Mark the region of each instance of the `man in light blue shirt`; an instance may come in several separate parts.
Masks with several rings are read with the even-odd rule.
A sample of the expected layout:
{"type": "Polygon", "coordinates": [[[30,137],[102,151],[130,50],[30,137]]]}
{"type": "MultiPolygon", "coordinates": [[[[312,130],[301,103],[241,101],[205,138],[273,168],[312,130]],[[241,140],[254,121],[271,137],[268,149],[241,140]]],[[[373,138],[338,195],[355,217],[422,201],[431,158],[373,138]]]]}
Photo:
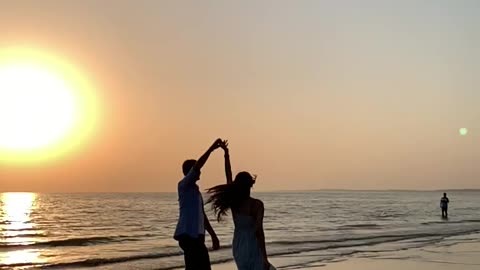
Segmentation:
{"type": "Polygon", "coordinates": [[[205,245],[205,229],[212,238],[213,249],[216,250],[220,247],[218,239],[205,214],[202,196],[196,181],[200,180],[201,169],[204,165],[213,151],[220,147],[222,143],[222,139],[217,139],[209,149],[197,160],[186,160],[182,166],[184,177],[178,184],[179,208],[180,213],[174,237],[178,241],[180,246],[184,252],[185,266],[185,270],[209,270],[211,269],[208,251],[205,245]]]}

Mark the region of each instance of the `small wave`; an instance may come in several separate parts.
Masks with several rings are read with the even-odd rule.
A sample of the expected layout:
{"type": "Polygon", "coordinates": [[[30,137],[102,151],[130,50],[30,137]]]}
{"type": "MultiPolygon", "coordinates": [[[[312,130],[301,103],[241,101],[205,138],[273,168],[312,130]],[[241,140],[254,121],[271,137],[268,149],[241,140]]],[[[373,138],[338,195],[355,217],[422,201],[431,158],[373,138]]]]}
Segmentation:
{"type": "Polygon", "coordinates": [[[353,224],[351,225],[346,225],[340,226],[336,229],[344,230],[349,229],[366,228],[377,228],[381,226],[377,224],[353,224]]]}
{"type": "Polygon", "coordinates": [[[134,241],[137,240],[132,238],[112,237],[88,237],[84,238],[74,238],[58,240],[54,240],[41,242],[37,242],[22,244],[15,243],[9,244],[0,244],[0,249],[17,249],[27,248],[50,247],[57,247],[80,246],[86,246],[90,245],[103,244],[115,242],[134,241]]]}
{"type": "MultiPolygon", "coordinates": [[[[104,265],[120,263],[127,263],[133,261],[148,259],[159,259],[169,257],[179,256],[183,254],[182,252],[173,252],[169,253],[156,253],[148,254],[133,256],[120,257],[112,258],[104,258],[90,259],[79,261],[72,262],[68,263],[60,263],[41,266],[37,268],[44,269],[56,269],[92,267],[96,267],[104,265]]],[[[212,265],[225,263],[229,262],[233,260],[232,258],[228,258],[224,259],[212,259],[211,262],[212,265]]],[[[156,269],[161,270],[168,270],[181,268],[184,265],[172,265],[158,268],[156,269]]]]}
{"type": "MultiPolygon", "coordinates": [[[[478,228],[474,229],[439,233],[424,233],[426,232],[414,233],[380,234],[365,236],[324,239],[300,239],[292,241],[275,241],[267,243],[269,250],[269,255],[273,257],[297,254],[313,251],[332,250],[346,248],[364,247],[387,243],[396,242],[413,239],[438,241],[444,238],[459,235],[464,235],[479,232],[478,228]]],[[[143,254],[132,256],[105,258],[99,258],[45,265],[40,266],[41,269],[61,269],[85,267],[93,267],[111,264],[124,263],[129,263],[133,261],[149,259],[159,259],[179,256],[183,255],[181,251],[170,251],[172,252],[143,254]]],[[[217,264],[231,261],[232,259],[230,255],[220,258],[212,259],[212,264],[217,264]]],[[[169,263],[157,269],[161,270],[174,269],[183,266],[176,263],[172,264],[169,263]]],[[[111,238],[95,238],[94,241],[111,241],[111,238]]],[[[231,245],[225,245],[220,249],[224,251],[231,249],[231,245]]],[[[347,250],[354,253],[361,252],[361,249],[356,250],[347,250]]],[[[337,256],[342,256],[346,254],[342,252],[337,256]]],[[[407,246],[402,246],[398,248],[407,248],[407,246]]],[[[430,241],[425,241],[426,246],[430,241]]]]}
{"type": "Polygon", "coordinates": [[[427,232],[411,233],[385,234],[381,234],[366,236],[326,239],[321,239],[286,241],[280,241],[269,243],[266,245],[272,248],[271,256],[276,256],[294,254],[313,251],[317,251],[330,249],[347,248],[372,246],[387,243],[415,240],[426,245],[429,243],[436,242],[449,237],[478,233],[480,231],[479,227],[474,229],[437,233],[425,233],[427,232]],[[288,249],[281,248],[276,250],[275,246],[286,246],[288,249]]]}
{"type": "Polygon", "coordinates": [[[0,270],[6,269],[4,270],[9,270],[17,268],[24,268],[24,267],[28,268],[35,267],[39,267],[44,264],[38,263],[15,263],[11,264],[0,264],[0,270]]]}
{"type": "Polygon", "coordinates": [[[386,212],[385,212],[382,212],[378,213],[371,215],[370,216],[376,219],[390,219],[399,218],[405,216],[405,213],[386,212]]]}
{"type": "Polygon", "coordinates": [[[7,228],[9,229],[5,228],[0,228],[0,232],[11,231],[35,231],[43,228],[36,227],[34,228],[7,228]]]}
{"type": "Polygon", "coordinates": [[[473,219],[471,220],[465,220],[451,221],[447,220],[439,221],[432,221],[420,223],[423,225],[443,224],[454,224],[471,223],[480,223],[480,220],[473,219]]]}
{"type": "Polygon", "coordinates": [[[157,259],[166,257],[179,256],[184,253],[178,252],[172,252],[170,253],[158,253],[146,254],[134,256],[119,257],[113,258],[104,258],[90,259],[79,261],[67,263],[62,263],[47,265],[40,268],[44,269],[61,269],[71,267],[93,267],[108,264],[120,263],[139,260],[146,259],[157,259]]]}
{"type": "MultiPolygon", "coordinates": [[[[36,237],[41,238],[46,237],[49,235],[45,233],[18,233],[20,234],[8,235],[4,235],[0,237],[0,239],[8,239],[22,237],[36,237]]],[[[1,243],[0,246],[1,248],[1,243]]]]}
{"type": "MultiPolygon", "coordinates": [[[[363,246],[370,246],[385,243],[427,237],[439,237],[439,234],[418,233],[416,234],[380,235],[365,237],[351,237],[340,239],[330,239],[328,240],[322,239],[307,241],[298,240],[296,241],[276,241],[268,243],[270,257],[281,256],[297,254],[306,252],[345,248],[351,248],[363,246]],[[287,249],[283,248],[285,245],[289,247],[287,249]]],[[[128,263],[134,261],[148,259],[158,259],[177,256],[181,256],[183,252],[179,252],[162,253],[146,254],[134,256],[107,258],[90,259],[79,261],[41,266],[41,269],[61,269],[81,267],[94,267],[111,264],[124,263],[128,263]]],[[[211,264],[217,264],[229,262],[233,260],[230,256],[211,260],[211,264]]],[[[183,266],[180,264],[171,264],[156,268],[159,270],[165,270],[176,269],[183,266]]],[[[341,256],[351,255],[362,251],[360,250],[349,250],[336,255],[341,256]]],[[[289,265],[295,269],[303,269],[304,264],[298,265],[289,265]]],[[[463,234],[470,233],[465,231],[460,233],[445,234],[444,237],[451,236],[457,234],[463,234]]],[[[222,246],[222,250],[231,249],[230,245],[226,246],[222,246]]],[[[337,260],[340,258],[336,257],[328,260],[337,260]]],[[[311,261],[319,262],[318,258],[311,261]]]]}

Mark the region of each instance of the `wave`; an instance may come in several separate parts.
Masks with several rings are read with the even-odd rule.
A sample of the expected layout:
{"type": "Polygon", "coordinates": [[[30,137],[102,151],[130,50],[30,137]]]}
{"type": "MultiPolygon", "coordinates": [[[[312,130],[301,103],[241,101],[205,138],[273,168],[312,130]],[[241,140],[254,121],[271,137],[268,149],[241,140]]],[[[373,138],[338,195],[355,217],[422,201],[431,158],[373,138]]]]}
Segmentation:
{"type": "Polygon", "coordinates": [[[467,220],[449,221],[450,220],[436,221],[432,221],[420,223],[423,225],[427,225],[442,224],[458,224],[475,223],[480,223],[480,220],[474,219],[467,219],[467,220]]]}
{"type": "MultiPolygon", "coordinates": [[[[474,230],[470,231],[463,231],[457,234],[453,233],[448,234],[428,233],[397,234],[387,234],[369,235],[354,237],[337,238],[327,239],[311,239],[287,241],[278,241],[269,243],[269,244],[289,246],[311,244],[341,243],[350,242],[360,242],[359,245],[366,245],[382,243],[405,240],[420,238],[435,237],[446,237],[465,234],[475,233],[478,230],[474,230]]],[[[336,246],[328,246],[328,248],[332,248],[336,246]]],[[[357,246],[356,244],[351,246],[357,246]]]]}
{"type": "Polygon", "coordinates": [[[93,267],[108,264],[120,263],[145,259],[157,259],[167,257],[179,256],[184,253],[178,252],[172,252],[170,253],[158,253],[146,254],[134,256],[119,257],[113,258],[105,258],[89,259],[67,263],[61,263],[43,266],[42,269],[53,269],[58,268],[60,269],[72,267],[93,267]]]}
{"type": "Polygon", "coordinates": [[[34,228],[7,228],[9,229],[5,228],[0,228],[0,232],[11,231],[35,231],[44,229],[40,227],[36,227],[34,228]]]}
{"type": "MultiPolygon", "coordinates": [[[[286,256],[315,251],[339,250],[333,254],[337,259],[348,254],[352,254],[362,252],[362,247],[366,247],[395,242],[404,243],[396,248],[402,249],[428,245],[449,237],[472,234],[480,232],[479,227],[466,230],[447,231],[436,233],[417,232],[413,233],[399,232],[395,234],[380,234],[368,236],[347,237],[327,239],[298,239],[290,241],[276,241],[267,243],[269,252],[269,256],[286,256]]],[[[69,262],[45,265],[39,265],[43,269],[60,269],[84,267],[95,267],[105,265],[123,263],[128,263],[140,260],[162,259],[169,260],[169,258],[181,256],[183,252],[177,251],[173,251],[162,253],[152,253],[121,257],[87,259],[78,261],[69,262]]],[[[231,245],[224,245],[219,252],[212,253],[212,264],[217,264],[232,261],[231,254],[231,245]]],[[[166,270],[182,267],[182,264],[171,262],[162,263],[158,270],[166,270]]],[[[99,238],[93,241],[105,241],[110,238],[103,239],[99,238]]],[[[314,260],[319,261],[318,257],[314,260]]],[[[369,252],[375,252],[370,249],[369,252]]]]}
{"type": "Polygon", "coordinates": [[[26,269],[34,267],[37,268],[42,266],[44,264],[40,263],[14,263],[12,264],[0,264],[0,269],[11,270],[11,269],[20,268],[24,268],[26,269]]]}
{"type": "Polygon", "coordinates": [[[381,225],[375,224],[353,224],[351,225],[346,225],[340,226],[337,228],[334,229],[337,230],[345,230],[361,228],[366,228],[364,229],[372,228],[376,228],[381,227],[381,225]]]}
{"type": "MultiPolygon", "coordinates": [[[[150,259],[158,259],[182,255],[184,253],[178,252],[174,252],[170,253],[157,253],[147,254],[135,256],[131,256],[111,258],[106,258],[90,259],[79,261],[67,263],[60,263],[48,265],[38,265],[40,269],[58,269],[86,267],[96,267],[104,265],[120,263],[126,263],[139,260],[150,259]]],[[[217,259],[211,260],[211,264],[215,265],[216,264],[226,263],[234,260],[229,258],[227,259],[217,259]]],[[[161,267],[155,269],[160,270],[166,270],[177,269],[183,266],[183,265],[174,265],[161,267]]],[[[2,265],[0,263],[0,269],[2,269],[2,265]]]]}
{"type": "MultiPolygon", "coordinates": [[[[41,238],[46,237],[49,235],[45,233],[18,233],[20,234],[8,235],[4,235],[0,237],[0,239],[2,238],[6,239],[22,237],[22,238],[27,237],[36,237],[41,238]]],[[[0,246],[1,248],[1,243],[0,246]]]]}
{"type": "Polygon", "coordinates": [[[136,241],[140,239],[121,236],[115,237],[93,237],[77,238],[73,238],[58,240],[54,240],[39,242],[28,243],[22,244],[18,243],[0,244],[0,249],[21,249],[28,248],[51,247],[57,247],[80,246],[84,246],[100,244],[105,244],[117,242],[136,241]]]}

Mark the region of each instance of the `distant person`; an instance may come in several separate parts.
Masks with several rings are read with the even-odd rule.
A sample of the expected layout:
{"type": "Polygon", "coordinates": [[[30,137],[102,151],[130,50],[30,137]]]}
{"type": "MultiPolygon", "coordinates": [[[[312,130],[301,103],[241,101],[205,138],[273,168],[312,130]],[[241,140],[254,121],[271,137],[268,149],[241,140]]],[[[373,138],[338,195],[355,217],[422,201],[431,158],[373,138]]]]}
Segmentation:
{"type": "Polygon", "coordinates": [[[241,172],[237,174],[233,182],[232,177],[231,166],[229,157],[228,142],[224,141],[221,146],[225,152],[225,165],[227,184],[213,187],[207,191],[211,196],[206,203],[212,203],[212,207],[217,215],[218,222],[223,216],[227,215],[227,210],[231,210],[235,228],[232,247],[234,259],[237,266],[238,270],[264,270],[275,269],[269,262],[267,256],[263,226],[264,210],[263,202],[250,196],[251,189],[255,182],[256,177],[247,172],[241,172]]]}
{"type": "Polygon", "coordinates": [[[214,250],[218,250],[220,246],[216,234],[210,224],[204,210],[204,206],[202,196],[198,186],[196,183],[200,178],[200,171],[213,151],[220,147],[222,141],[218,138],[198,160],[186,160],[182,166],[184,177],[178,184],[179,208],[180,214],[174,237],[178,241],[181,248],[184,252],[185,270],[209,270],[211,269],[208,251],[205,245],[205,229],[207,230],[212,240],[214,250]]]}
{"type": "Polygon", "coordinates": [[[448,218],[448,208],[449,200],[446,193],[444,193],[443,196],[440,201],[440,207],[442,211],[442,218],[448,218]]]}

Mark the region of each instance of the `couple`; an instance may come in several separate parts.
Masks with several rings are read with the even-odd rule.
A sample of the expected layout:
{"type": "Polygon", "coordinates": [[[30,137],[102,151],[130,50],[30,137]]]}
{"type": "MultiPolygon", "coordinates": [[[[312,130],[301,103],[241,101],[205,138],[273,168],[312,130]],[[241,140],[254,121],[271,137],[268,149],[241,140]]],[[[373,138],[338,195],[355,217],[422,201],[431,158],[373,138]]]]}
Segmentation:
{"type": "Polygon", "coordinates": [[[200,172],[212,152],[219,148],[223,148],[225,155],[226,184],[216,186],[207,190],[211,196],[206,203],[211,203],[217,217],[218,221],[231,209],[235,228],[232,247],[235,262],[239,270],[268,270],[271,266],[268,261],[265,244],[263,225],[264,207],[261,201],[250,197],[250,191],[255,182],[255,178],[247,172],[239,172],[233,181],[232,176],[228,146],[228,142],[217,139],[209,149],[197,160],[186,160],[182,166],[184,177],[178,184],[179,205],[180,213],[174,237],[184,252],[186,270],[211,270],[208,251],[205,245],[205,229],[212,238],[213,250],[218,250],[220,246],[219,241],[205,214],[203,201],[197,182],[200,178],[200,172]]]}

